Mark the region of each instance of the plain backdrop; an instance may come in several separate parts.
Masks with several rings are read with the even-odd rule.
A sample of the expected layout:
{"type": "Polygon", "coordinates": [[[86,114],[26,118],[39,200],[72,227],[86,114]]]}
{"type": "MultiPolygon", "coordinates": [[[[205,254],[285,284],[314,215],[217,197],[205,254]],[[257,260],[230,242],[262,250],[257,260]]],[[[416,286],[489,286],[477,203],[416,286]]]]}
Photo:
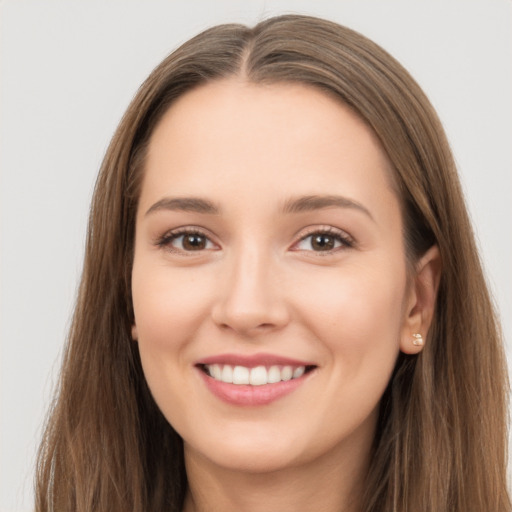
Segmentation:
{"type": "Polygon", "coordinates": [[[275,13],[292,12],[315,14],[349,26],[374,39],[405,65],[428,94],[443,121],[457,161],[488,278],[502,316],[510,361],[512,334],[512,151],[512,1],[432,0],[257,1],[225,0],[181,1],[13,0],[0,3],[0,212],[1,242],[0,265],[1,304],[0,401],[0,512],[31,511],[34,456],[44,415],[49,405],[80,273],[88,207],[95,177],[110,137],[136,89],[155,65],[176,46],[209,25],[234,21],[252,24],[275,13]]]}

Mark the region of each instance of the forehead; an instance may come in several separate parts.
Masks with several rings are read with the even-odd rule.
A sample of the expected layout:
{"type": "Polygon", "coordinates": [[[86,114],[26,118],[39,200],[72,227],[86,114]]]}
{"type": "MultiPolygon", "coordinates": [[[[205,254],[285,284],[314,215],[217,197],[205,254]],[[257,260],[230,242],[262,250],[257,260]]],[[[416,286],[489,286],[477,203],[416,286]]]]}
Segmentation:
{"type": "Polygon", "coordinates": [[[154,196],[168,191],[183,194],[202,192],[206,194],[224,193],[236,195],[249,188],[255,194],[271,195],[279,192],[285,195],[334,192],[333,187],[345,195],[360,195],[359,199],[371,201],[373,196],[392,192],[390,165],[378,139],[367,125],[344,104],[316,88],[296,83],[254,84],[238,79],[230,79],[202,85],[180,97],[166,112],[151,137],[146,161],[142,200],[148,195],[154,196]]]}

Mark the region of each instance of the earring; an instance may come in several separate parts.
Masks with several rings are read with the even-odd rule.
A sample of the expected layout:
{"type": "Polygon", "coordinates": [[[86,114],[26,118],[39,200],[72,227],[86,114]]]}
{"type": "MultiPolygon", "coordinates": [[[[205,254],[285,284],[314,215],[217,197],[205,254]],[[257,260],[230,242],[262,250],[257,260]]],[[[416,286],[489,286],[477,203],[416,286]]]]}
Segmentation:
{"type": "Polygon", "coordinates": [[[412,335],[413,337],[412,343],[416,346],[423,346],[424,344],[424,340],[421,334],[417,333],[416,333],[412,335]]]}

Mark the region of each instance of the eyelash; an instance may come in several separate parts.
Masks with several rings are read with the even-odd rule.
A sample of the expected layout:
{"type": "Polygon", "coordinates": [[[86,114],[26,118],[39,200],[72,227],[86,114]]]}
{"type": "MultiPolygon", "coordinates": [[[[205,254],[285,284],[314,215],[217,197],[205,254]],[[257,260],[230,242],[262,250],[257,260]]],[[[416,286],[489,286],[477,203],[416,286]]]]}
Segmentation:
{"type": "Polygon", "coordinates": [[[190,227],[188,228],[180,228],[176,230],[168,232],[158,239],[156,243],[158,247],[166,249],[173,253],[185,254],[186,256],[192,255],[196,252],[201,252],[207,249],[197,250],[197,251],[181,249],[173,247],[171,244],[178,239],[187,235],[195,235],[204,238],[208,243],[213,243],[208,235],[207,235],[199,228],[190,227]]]}
{"type": "MultiPolygon", "coordinates": [[[[298,245],[314,235],[326,236],[334,238],[335,242],[339,242],[339,246],[323,251],[318,251],[303,249],[291,249],[295,251],[312,252],[320,256],[325,256],[330,255],[340,250],[354,247],[355,243],[354,239],[344,232],[330,226],[312,228],[312,229],[301,237],[298,241],[294,243],[294,247],[298,245]]],[[[204,238],[207,244],[209,243],[213,244],[209,236],[207,235],[199,228],[189,227],[191,228],[180,228],[174,231],[168,232],[156,241],[156,245],[161,248],[164,248],[174,253],[185,254],[190,257],[196,252],[203,252],[207,248],[195,250],[180,249],[172,246],[173,242],[187,235],[195,235],[204,238]]]]}
{"type": "Polygon", "coordinates": [[[355,243],[354,239],[345,232],[341,230],[328,226],[323,227],[321,226],[313,228],[299,239],[300,240],[293,245],[295,246],[315,235],[327,236],[334,238],[335,242],[339,242],[340,246],[324,251],[319,251],[299,249],[293,249],[297,251],[313,252],[319,256],[327,256],[344,249],[350,248],[354,247],[355,243]]]}

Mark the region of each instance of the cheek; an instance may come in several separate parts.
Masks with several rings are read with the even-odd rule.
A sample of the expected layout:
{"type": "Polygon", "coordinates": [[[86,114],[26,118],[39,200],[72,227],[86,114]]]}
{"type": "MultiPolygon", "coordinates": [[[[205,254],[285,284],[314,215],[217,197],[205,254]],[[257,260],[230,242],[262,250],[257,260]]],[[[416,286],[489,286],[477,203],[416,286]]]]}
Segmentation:
{"type": "Polygon", "coordinates": [[[200,325],[198,319],[205,309],[206,295],[202,286],[192,272],[173,272],[162,264],[150,264],[142,258],[135,259],[132,275],[132,288],[133,304],[138,337],[139,351],[142,365],[147,382],[156,400],[164,414],[178,406],[182,392],[169,393],[170,390],[181,390],[188,384],[182,379],[182,374],[190,364],[188,349],[200,325]]]}
{"type": "Polygon", "coordinates": [[[394,365],[399,349],[400,330],[403,320],[403,304],[406,281],[404,270],[396,265],[386,265],[386,272],[377,265],[365,265],[364,267],[352,266],[322,278],[317,276],[308,283],[308,294],[302,293],[304,300],[301,310],[306,312],[310,330],[314,333],[316,338],[322,341],[334,365],[343,365],[343,372],[347,379],[364,370],[380,372],[381,367],[386,375],[394,365]]]}
{"type": "Polygon", "coordinates": [[[175,272],[163,266],[150,266],[135,262],[132,275],[132,292],[135,317],[139,338],[151,340],[152,344],[160,345],[164,348],[181,338],[178,334],[182,334],[183,330],[192,331],[188,334],[193,335],[193,330],[197,325],[197,319],[207,307],[208,297],[205,288],[205,282],[194,272],[181,271],[175,272]]]}

